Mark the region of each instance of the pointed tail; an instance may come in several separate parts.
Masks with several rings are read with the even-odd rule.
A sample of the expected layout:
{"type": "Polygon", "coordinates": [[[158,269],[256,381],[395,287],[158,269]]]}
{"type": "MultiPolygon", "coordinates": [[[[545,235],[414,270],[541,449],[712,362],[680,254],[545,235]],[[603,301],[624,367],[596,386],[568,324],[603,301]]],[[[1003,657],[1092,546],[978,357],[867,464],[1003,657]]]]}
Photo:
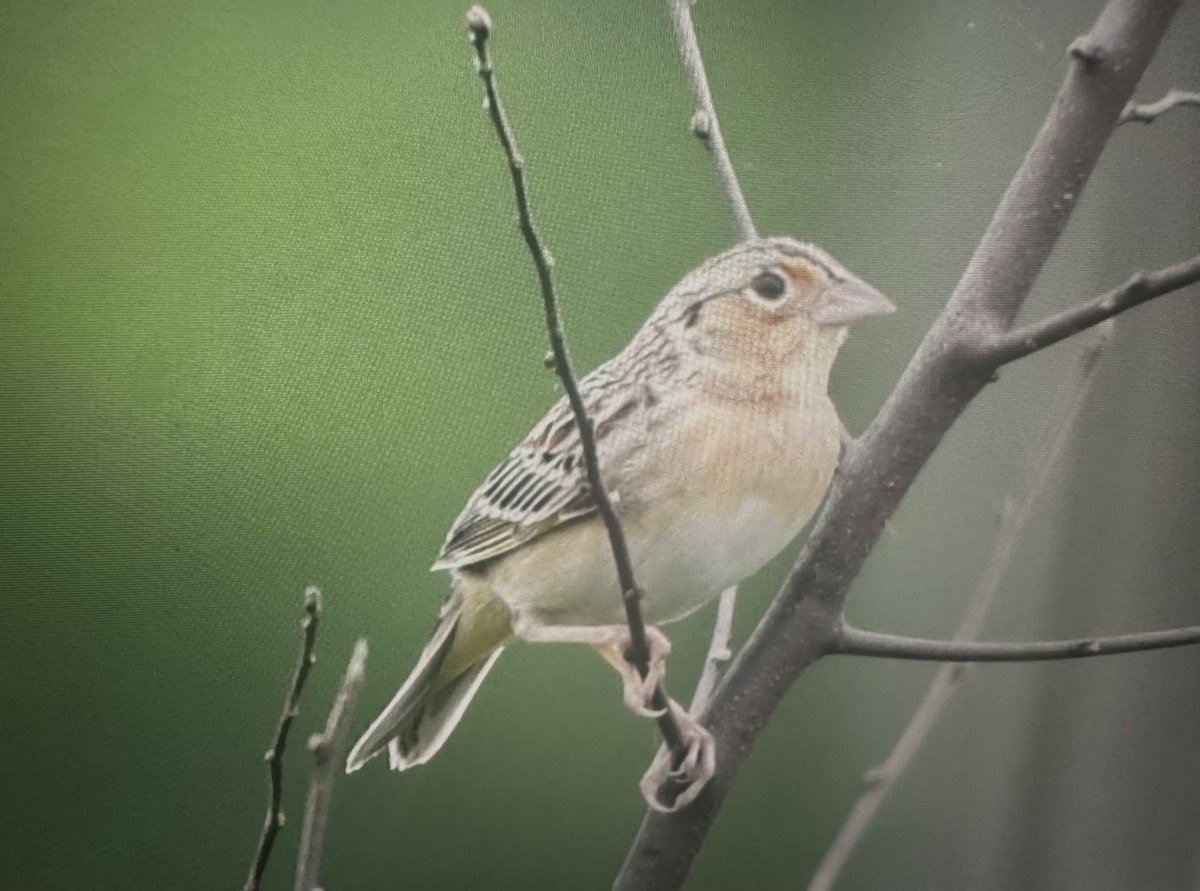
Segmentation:
{"type": "Polygon", "coordinates": [[[417,664],[390,703],[357,742],[347,758],[346,772],[353,772],[384,749],[388,748],[390,766],[397,771],[427,762],[442,746],[459,721],[483,680],[502,651],[512,632],[508,610],[498,601],[490,599],[479,607],[471,609],[472,604],[455,595],[445,609],[432,638],[423,651],[417,664]]]}

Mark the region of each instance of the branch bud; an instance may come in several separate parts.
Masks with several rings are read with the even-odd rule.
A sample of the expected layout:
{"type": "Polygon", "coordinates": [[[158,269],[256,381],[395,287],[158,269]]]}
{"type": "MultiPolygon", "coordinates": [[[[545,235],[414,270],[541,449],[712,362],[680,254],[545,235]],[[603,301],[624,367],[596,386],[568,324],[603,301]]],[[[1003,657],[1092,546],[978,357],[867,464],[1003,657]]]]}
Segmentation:
{"type": "Polygon", "coordinates": [[[480,43],[487,40],[492,29],[492,22],[489,14],[482,5],[475,4],[466,12],[466,23],[473,43],[480,43]]]}

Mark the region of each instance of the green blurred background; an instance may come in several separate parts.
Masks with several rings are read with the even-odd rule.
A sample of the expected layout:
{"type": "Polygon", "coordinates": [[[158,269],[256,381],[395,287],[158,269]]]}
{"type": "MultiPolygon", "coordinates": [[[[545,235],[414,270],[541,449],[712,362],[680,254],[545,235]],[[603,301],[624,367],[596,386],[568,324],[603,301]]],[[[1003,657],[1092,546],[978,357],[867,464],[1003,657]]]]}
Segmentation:
{"type": "MultiPolygon", "coordinates": [[[[239,889],[263,815],[262,760],[296,654],[302,589],[320,583],[327,599],[316,668],[286,763],[289,815],[267,886],[289,888],[308,762],[301,742],[322,720],[356,635],[373,646],[357,727],[386,702],[422,647],[446,583],[426,570],[465,497],[555,398],[532,271],[517,234],[507,176],[483,111],[458,2],[8,2],[0,43],[0,888],[13,889],[239,889]]],[[[725,132],[761,231],[811,237],[894,298],[901,313],[855,332],[835,370],[834,395],[852,432],[867,424],[953,285],[1059,84],[1064,46],[1093,20],[1100,3],[701,1],[694,10],[725,132]]],[[[1051,666],[990,667],[975,671],[845,876],[845,888],[1194,888],[1200,872],[1200,653],[1179,651],[1051,666]]],[[[538,219],[558,263],[565,319],[577,364],[587,370],[620,348],[664,292],[689,268],[732,243],[732,222],[705,154],[685,129],[691,110],[663,2],[495,1],[496,64],[529,171],[538,219]]],[[[401,777],[376,764],[338,784],[322,880],[329,889],[605,887],[643,813],[635,782],[656,747],[651,727],[625,713],[613,673],[585,649],[516,647],[505,656],[441,757],[401,777]]],[[[1073,446],[1023,545],[988,634],[1037,638],[1196,624],[1200,320],[1194,288],[1124,318],[1073,446]]],[[[884,755],[933,671],[928,666],[831,660],[805,675],[761,741],[693,873],[695,889],[802,887],[854,797],[862,771],[884,755]]],[[[871,627],[929,635],[949,634],[985,557],[998,507],[1079,348],[1072,343],[1013,368],[971,408],[913,489],[854,590],[852,617],[871,627]]],[[[1117,134],[1027,312],[1039,315],[1200,250],[1200,116],[1183,111],[1117,134]]],[[[1141,93],[1200,86],[1200,13],[1186,3],[1141,93]]],[[[710,610],[673,628],[672,688],[689,690],[706,643],[710,610]]],[[[744,588],[737,633],[743,640],[786,571],[789,554],[744,588]]]]}

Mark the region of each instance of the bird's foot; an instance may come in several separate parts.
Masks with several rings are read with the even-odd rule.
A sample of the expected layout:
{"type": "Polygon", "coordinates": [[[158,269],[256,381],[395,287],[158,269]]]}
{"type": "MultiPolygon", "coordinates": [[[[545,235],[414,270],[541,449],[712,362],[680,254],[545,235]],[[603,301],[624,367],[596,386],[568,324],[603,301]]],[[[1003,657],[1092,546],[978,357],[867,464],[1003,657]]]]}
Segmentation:
{"type": "Polygon", "coordinates": [[[684,737],[685,748],[681,757],[665,746],[661,747],[639,784],[643,797],[652,809],[665,813],[678,811],[694,801],[714,775],[716,767],[716,745],[712,734],[672,699],[669,706],[684,737]]]}
{"type": "Polygon", "coordinates": [[[646,628],[646,639],[649,652],[649,669],[644,678],[630,659],[631,640],[628,628],[624,627],[615,632],[615,638],[610,642],[598,648],[602,654],[620,673],[623,684],[623,696],[626,706],[637,715],[645,717],[660,717],[666,709],[654,705],[655,692],[666,675],[666,660],[671,650],[671,644],[662,632],[652,626],[646,628]]]}

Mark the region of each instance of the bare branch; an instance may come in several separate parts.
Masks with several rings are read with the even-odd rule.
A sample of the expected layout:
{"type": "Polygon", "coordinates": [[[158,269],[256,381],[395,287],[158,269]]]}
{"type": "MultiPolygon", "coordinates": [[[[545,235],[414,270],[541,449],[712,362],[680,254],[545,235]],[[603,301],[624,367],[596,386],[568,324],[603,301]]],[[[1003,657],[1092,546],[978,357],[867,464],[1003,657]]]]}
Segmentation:
{"type": "Polygon", "coordinates": [[[1153,103],[1139,104],[1130,101],[1122,111],[1117,121],[1118,125],[1133,122],[1140,122],[1146,124],[1150,124],[1163,114],[1177,107],[1188,106],[1200,108],[1200,92],[1187,92],[1173,88],[1159,100],[1153,103]]]}
{"type": "MultiPolygon", "coordinates": [[[[1022,479],[1005,499],[993,543],[978,582],[954,636],[954,641],[970,641],[978,636],[1014,554],[1018,542],[1040,496],[1047,491],[1051,473],[1057,465],[1079,418],[1098,369],[1100,355],[1111,340],[1114,321],[1100,326],[1098,338],[1085,348],[1056,406],[1045,434],[1029,455],[1022,479]]],[[[807,891],[830,891],[885,800],[923,745],[964,676],[964,666],[956,663],[940,666],[920,703],[883,763],[869,771],[865,788],[857,799],[813,875],[807,891]]]]}
{"type": "Polygon", "coordinates": [[[345,674],[326,723],[324,733],[311,736],[308,743],[314,761],[300,843],[293,891],[319,891],[319,876],[326,826],[334,784],[349,731],[350,722],[364,678],[368,648],[366,639],[358,639],[345,674]]]}
{"type": "MultiPolygon", "coordinates": [[[[709,151],[733,214],[738,237],[743,241],[757,238],[757,232],[724,140],[691,16],[691,0],[668,0],[673,28],[684,69],[695,101],[695,109],[689,126],[709,151]]],[[[737,594],[736,586],[728,589],[721,594],[709,648],[701,675],[693,695],[689,713],[696,717],[706,704],[732,657],[729,646],[737,594]]],[[[642,782],[645,788],[649,778],[657,772],[653,763],[642,782]]],[[[654,761],[660,765],[666,754],[660,750],[654,761]]]]}
{"type": "Polygon", "coordinates": [[[697,683],[689,709],[691,714],[698,715],[707,703],[712,693],[732,658],[730,643],[737,596],[737,587],[733,586],[725,590],[719,598],[716,617],[709,646],[700,678],[697,683]]]}
{"type": "Polygon", "coordinates": [[[1179,0],[1109,0],[1090,32],[1080,41],[1048,117],[1002,200],[962,279],[878,416],[859,440],[849,443],[824,508],[793,572],[711,699],[702,717],[721,753],[714,778],[688,808],[672,814],[648,814],[614,885],[619,890],[680,888],[756,738],[793,682],[834,643],[848,590],[900,500],[952,424],[992,376],[972,358],[994,333],[1008,330],[1063,229],[1116,123],[1179,5],[1179,0]]]}
{"type": "Polygon", "coordinates": [[[844,628],[837,643],[830,649],[830,653],[923,661],[966,662],[1014,662],[1047,661],[1119,654],[1178,647],[1200,643],[1200,625],[1167,630],[1101,637],[1039,642],[999,642],[949,641],[907,637],[868,631],[851,627],[844,628]]]}
{"type": "MultiPolygon", "coordinates": [[[[499,98],[487,44],[493,23],[484,7],[476,5],[467,12],[467,23],[471,42],[477,56],[478,72],[484,84],[489,115],[507,159],[516,199],[520,229],[533,260],[540,286],[547,329],[553,354],[554,368],[562,383],[579,431],[589,485],[607,532],[615,563],[631,638],[631,660],[643,678],[650,673],[650,657],[645,625],[640,608],[641,591],[637,585],[627,544],[620,522],[601,477],[592,422],[582,399],[571,363],[558,309],[558,299],[553,276],[553,261],[541,241],[532,217],[522,158],[499,98]]],[[[664,741],[680,759],[687,753],[682,731],[669,707],[669,699],[661,683],[654,692],[652,706],[661,713],[656,720],[664,741]]]]}
{"type": "Polygon", "coordinates": [[[723,138],[691,17],[690,0],[669,0],[674,31],[691,90],[695,99],[696,109],[691,122],[691,129],[710,151],[735,218],[738,235],[741,240],[754,239],[757,233],[723,138]]]}
{"type": "Polygon", "coordinates": [[[1003,365],[1048,347],[1127,310],[1200,281],[1200,255],[1185,261],[1150,273],[1138,272],[1124,285],[1090,301],[1068,309],[1048,318],[1005,333],[983,349],[981,355],[996,366],[1003,365]]]}
{"type": "Polygon", "coordinates": [[[312,666],[315,662],[315,642],[321,609],[321,594],[319,588],[312,586],[305,591],[304,610],[306,615],[302,621],[303,639],[301,654],[295,670],[291,686],[287,694],[272,746],[265,755],[268,771],[268,805],[261,835],[244,891],[258,891],[278,833],[285,820],[281,804],[282,788],[282,762],[291,725],[298,712],[300,697],[312,666]]]}

